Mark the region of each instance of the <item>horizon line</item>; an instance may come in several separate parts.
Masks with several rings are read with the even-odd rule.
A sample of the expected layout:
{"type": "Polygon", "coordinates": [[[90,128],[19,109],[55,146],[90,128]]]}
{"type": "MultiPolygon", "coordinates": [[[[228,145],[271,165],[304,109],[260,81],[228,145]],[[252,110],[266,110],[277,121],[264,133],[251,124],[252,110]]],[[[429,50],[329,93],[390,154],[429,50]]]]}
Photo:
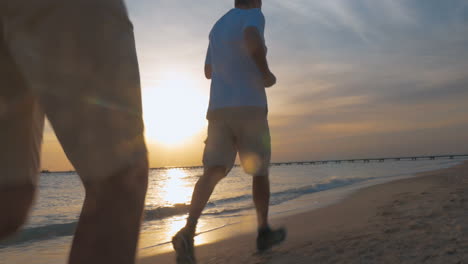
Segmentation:
{"type": "MultiPolygon", "coordinates": [[[[304,161],[294,161],[272,162],[271,161],[270,166],[276,166],[298,164],[306,165],[315,164],[319,164],[348,162],[361,161],[373,161],[396,160],[418,159],[429,158],[427,159],[444,158],[468,157],[468,154],[437,154],[435,155],[421,155],[401,156],[387,157],[357,158],[335,159],[324,160],[304,161]]],[[[203,165],[195,165],[193,166],[170,166],[154,167],[150,167],[149,170],[179,169],[188,169],[203,168],[203,165]]],[[[47,169],[41,169],[39,173],[76,173],[76,170],[56,171],[51,171],[47,169]]],[[[240,166],[240,164],[233,165],[236,167],[240,166]]]]}

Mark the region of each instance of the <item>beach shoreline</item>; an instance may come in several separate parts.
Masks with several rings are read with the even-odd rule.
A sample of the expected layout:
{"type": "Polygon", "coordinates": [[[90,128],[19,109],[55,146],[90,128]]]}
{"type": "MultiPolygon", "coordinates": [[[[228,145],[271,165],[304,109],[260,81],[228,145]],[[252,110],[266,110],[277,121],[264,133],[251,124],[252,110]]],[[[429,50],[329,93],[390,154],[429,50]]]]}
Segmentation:
{"type": "MultiPolygon", "coordinates": [[[[468,259],[468,222],[463,220],[468,218],[468,195],[465,190],[468,185],[468,162],[450,168],[416,174],[417,176],[362,188],[336,203],[321,208],[273,219],[271,223],[275,226],[286,226],[288,230],[288,239],[284,244],[265,254],[255,254],[255,234],[252,222],[242,227],[237,234],[235,229],[221,231],[232,233],[231,237],[195,247],[199,263],[300,263],[466,263],[468,259]]],[[[140,259],[138,263],[142,264],[157,263],[175,263],[174,253],[170,252],[140,259]]]]}

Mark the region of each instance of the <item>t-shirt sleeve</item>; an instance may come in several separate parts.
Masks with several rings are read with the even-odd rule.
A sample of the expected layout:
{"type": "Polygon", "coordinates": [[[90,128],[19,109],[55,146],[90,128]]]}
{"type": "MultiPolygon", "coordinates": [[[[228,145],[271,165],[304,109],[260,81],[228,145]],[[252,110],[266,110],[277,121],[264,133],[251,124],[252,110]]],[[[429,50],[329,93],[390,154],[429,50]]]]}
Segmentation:
{"type": "Polygon", "coordinates": [[[248,17],[244,25],[244,30],[249,27],[256,27],[263,39],[264,35],[265,23],[265,18],[263,14],[260,10],[253,10],[249,16],[248,17]]]}

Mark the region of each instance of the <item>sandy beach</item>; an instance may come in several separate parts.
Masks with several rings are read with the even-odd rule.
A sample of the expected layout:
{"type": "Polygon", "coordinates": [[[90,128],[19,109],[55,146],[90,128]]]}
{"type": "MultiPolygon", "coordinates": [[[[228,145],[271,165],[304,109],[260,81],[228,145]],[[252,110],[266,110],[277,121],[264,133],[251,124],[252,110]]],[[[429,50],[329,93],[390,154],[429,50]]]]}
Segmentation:
{"type": "MultiPolygon", "coordinates": [[[[455,167],[421,174],[416,177],[373,186],[362,189],[336,204],[308,212],[275,219],[272,224],[276,226],[282,225],[288,227],[288,239],[280,246],[264,254],[255,254],[255,233],[251,232],[197,247],[196,252],[198,263],[248,264],[317,263],[468,263],[468,170],[468,161],[455,167]]],[[[175,263],[173,252],[140,259],[139,264],[162,263],[175,263]]]]}

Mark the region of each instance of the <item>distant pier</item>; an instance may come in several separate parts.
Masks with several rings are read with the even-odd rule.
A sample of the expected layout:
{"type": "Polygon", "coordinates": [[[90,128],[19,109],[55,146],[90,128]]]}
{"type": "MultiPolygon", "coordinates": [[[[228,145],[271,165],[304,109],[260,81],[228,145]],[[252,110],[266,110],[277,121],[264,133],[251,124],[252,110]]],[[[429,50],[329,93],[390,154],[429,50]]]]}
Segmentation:
{"type": "MultiPolygon", "coordinates": [[[[303,165],[315,165],[330,164],[353,163],[366,163],[377,162],[381,163],[387,161],[409,161],[428,160],[445,159],[449,159],[468,158],[468,154],[463,155],[441,155],[419,156],[393,157],[377,158],[370,158],[348,159],[329,160],[307,161],[281,162],[271,163],[271,166],[280,166],[303,165]]],[[[186,166],[184,167],[171,167],[153,168],[153,170],[176,169],[203,169],[203,166],[186,166]]],[[[235,165],[236,167],[240,165],[235,165]]]]}
{"type": "Polygon", "coordinates": [[[464,155],[442,155],[420,156],[394,157],[376,158],[365,158],[353,159],[331,160],[309,161],[287,162],[272,163],[271,165],[274,166],[300,165],[315,165],[335,163],[335,164],[346,163],[367,163],[374,162],[397,161],[409,161],[426,160],[447,159],[464,158],[468,158],[468,154],[464,155]]]}

